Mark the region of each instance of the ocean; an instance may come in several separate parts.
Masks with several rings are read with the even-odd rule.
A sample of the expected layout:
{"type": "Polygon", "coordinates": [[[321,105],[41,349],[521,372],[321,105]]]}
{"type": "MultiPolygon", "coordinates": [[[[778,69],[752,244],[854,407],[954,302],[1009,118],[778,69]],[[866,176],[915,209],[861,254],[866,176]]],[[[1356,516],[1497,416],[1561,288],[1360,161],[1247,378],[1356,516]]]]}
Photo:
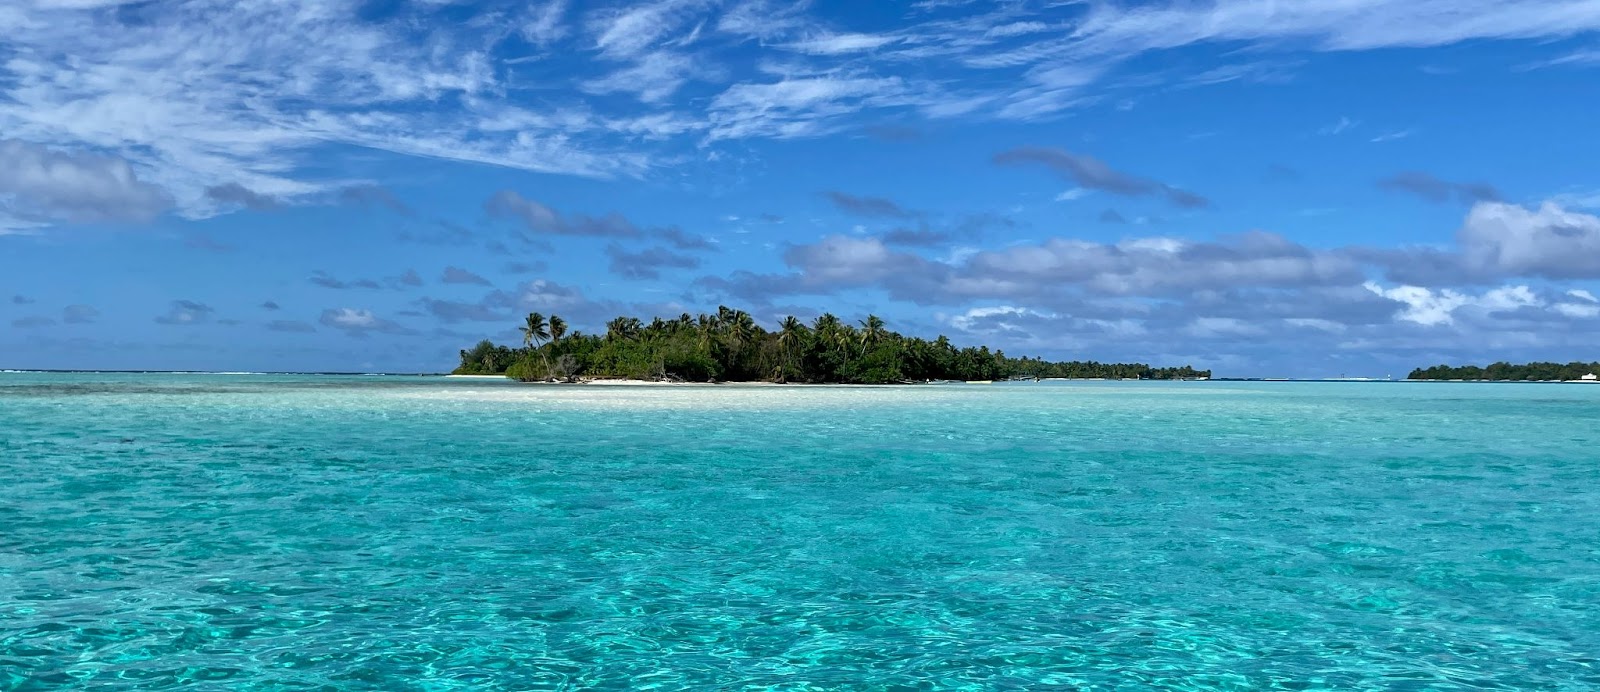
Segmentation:
{"type": "Polygon", "coordinates": [[[0,385],[0,689],[504,690],[618,688],[693,689],[1316,689],[1584,689],[1600,684],[1600,386],[1522,384],[1122,382],[869,387],[551,386],[411,377],[3,373],[0,385]]]}

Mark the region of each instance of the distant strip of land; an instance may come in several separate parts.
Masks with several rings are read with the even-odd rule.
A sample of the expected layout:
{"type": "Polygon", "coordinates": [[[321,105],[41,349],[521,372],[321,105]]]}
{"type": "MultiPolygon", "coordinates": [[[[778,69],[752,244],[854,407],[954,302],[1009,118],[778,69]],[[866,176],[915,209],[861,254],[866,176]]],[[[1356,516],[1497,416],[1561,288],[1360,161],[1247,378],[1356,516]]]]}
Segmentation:
{"type": "Polygon", "coordinates": [[[1570,363],[1536,362],[1518,365],[1505,362],[1498,362],[1485,366],[1470,365],[1460,366],[1441,365],[1413,370],[1408,376],[1408,380],[1441,381],[1525,381],[1548,382],[1600,382],[1600,362],[1575,362],[1570,363]]]}
{"type": "Polygon", "coordinates": [[[808,324],[792,316],[782,319],[776,332],[763,329],[748,312],[722,307],[715,313],[643,320],[625,316],[610,320],[603,335],[569,330],[564,318],[531,312],[519,328],[523,338],[521,348],[484,341],[460,352],[460,362],[453,375],[500,375],[524,382],[575,382],[604,379],[686,382],[759,382],[829,384],[881,384],[947,381],[989,382],[1009,379],[1208,380],[1212,372],[1191,367],[1153,367],[1142,363],[1054,362],[1036,358],[1016,358],[986,346],[958,347],[943,335],[931,341],[890,331],[880,317],[870,315],[854,326],[826,312],[808,324]]]}

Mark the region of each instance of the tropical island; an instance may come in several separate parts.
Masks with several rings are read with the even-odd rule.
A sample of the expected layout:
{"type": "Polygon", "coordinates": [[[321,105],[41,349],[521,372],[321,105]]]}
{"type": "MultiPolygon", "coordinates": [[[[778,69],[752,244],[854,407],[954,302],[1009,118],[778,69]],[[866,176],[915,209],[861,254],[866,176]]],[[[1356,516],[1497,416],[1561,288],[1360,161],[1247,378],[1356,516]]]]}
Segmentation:
{"type": "Polygon", "coordinates": [[[1209,379],[1211,372],[1186,366],[1157,368],[1138,363],[1052,362],[1036,358],[1014,358],[986,346],[958,348],[942,335],[932,341],[889,331],[881,318],[871,315],[854,326],[831,314],[823,314],[808,324],[791,315],[782,320],[777,331],[766,331],[745,311],[720,306],[715,314],[682,314],[672,319],[620,316],[607,323],[605,334],[587,334],[574,330],[558,315],[529,314],[521,326],[522,346],[512,347],[485,340],[461,352],[455,375],[501,375],[524,382],[579,382],[595,378],[693,382],[759,382],[829,384],[883,384],[940,381],[988,381],[1025,378],[1120,379],[1170,380],[1209,379]]]}
{"type": "Polygon", "coordinates": [[[1498,362],[1485,366],[1468,365],[1464,366],[1439,365],[1427,368],[1417,368],[1408,375],[1408,380],[1452,381],[1595,381],[1600,373],[1600,362],[1587,363],[1574,361],[1570,363],[1536,362],[1518,365],[1507,362],[1498,362]]]}

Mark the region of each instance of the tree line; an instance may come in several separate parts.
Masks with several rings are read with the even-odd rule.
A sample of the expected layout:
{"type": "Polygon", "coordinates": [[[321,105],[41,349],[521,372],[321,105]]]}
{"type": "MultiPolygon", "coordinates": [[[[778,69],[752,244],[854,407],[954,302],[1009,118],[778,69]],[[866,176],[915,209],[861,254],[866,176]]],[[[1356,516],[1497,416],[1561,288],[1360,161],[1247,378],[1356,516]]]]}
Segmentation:
{"type": "Polygon", "coordinates": [[[1138,363],[1050,362],[1035,358],[1012,358],[987,346],[958,348],[943,335],[931,341],[890,331],[882,319],[872,315],[852,326],[833,314],[823,314],[808,324],[790,315],[773,331],[764,330],[747,312],[720,306],[715,314],[683,314],[673,319],[655,318],[648,322],[624,315],[608,322],[603,335],[571,330],[561,316],[530,313],[519,328],[523,344],[518,348],[485,340],[461,352],[456,374],[503,375],[522,381],[575,381],[586,376],[698,382],[719,381],[767,381],[783,383],[856,383],[873,384],[943,380],[974,381],[1040,377],[1170,379],[1209,378],[1210,372],[1189,367],[1155,368],[1138,363]]]}
{"type": "Polygon", "coordinates": [[[1577,380],[1591,373],[1600,374],[1600,362],[1591,363],[1575,362],[1564,364],[1549,362],[1536,362],[1524,364],[1514,364],[1507,362],[1498,362],[1485,366],[1470,365],[1462,366],[1439,365],[1427,368],[1415,368],[1407,378],[1413,380],[1474,380],[1529,381],[1577,380]]]}

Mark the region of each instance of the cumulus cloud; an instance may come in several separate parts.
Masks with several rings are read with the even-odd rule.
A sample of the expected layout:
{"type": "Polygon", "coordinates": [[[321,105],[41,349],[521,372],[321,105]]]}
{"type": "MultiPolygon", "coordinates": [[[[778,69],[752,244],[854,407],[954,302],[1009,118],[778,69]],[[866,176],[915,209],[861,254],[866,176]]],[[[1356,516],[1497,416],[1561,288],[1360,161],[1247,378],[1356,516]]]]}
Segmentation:
{"type": "Polygon", "coordinates": [[[1374,282],[1366,282],[1365,287],[1376,294],[1403,304],[1404,308],[1396,314],[1398,319],[1426,326],[1453,325],[1458,311],[1469,308],[1489,313],[1516,311],[1523,308],[1543,306],[1546,302],[1527,286],[1503,286],[1475,295],[1447,289],[1434,289],[1407,285],[1385,288],[1374,282]]]}
{"type": "Polygon", "coordinates": [[[1243,287],[1300,288],[1357,284],[1363,279],[1361,264],[1341,253],[1311,250],[1272,233],[1256,232],[1229,236],[1210,242],[1158,237],[1132,239],[1110,244],[1060,238],[990,250],[974,251],[940,262],[894,248],[879,237],[829,236],[816,243],[790,246],[782,257],[794,273],[774,275],[737,273],[726,279],[701,279],[701,287],[749,299],[766,299],[780,294],[829,293],[851,288],[874,288],[886,291],[891,298],[927,305],[955,305],[980,300],[1028,301],[1044,305],[1073,301],[1079,295],[1152,297],[1243,287]]]}
{"type": "Polygon", "coordinates": [[[166,325],[183,326],[203,324],[211,321],[215,314],[215,309],[205,304],[188,300],[178,300],[172,302],[167,312],[154,318],[155,322],[166,325]]]}
{"type": "Polygon", "coordinates": [[[1546,203],[1533,210],[1516,204],[1485,202],[1474,206],[1457,236],[1465,262],[1471,269],[1503,276],[1528,276],[1559,279],[1600,278],[1600,217],[1569,211],[1553,203],[1546,203]]]}
{"type": "Polygon", "coordinates": [[[1577,319],[1587,319],[1600,317],[1600,300],[1588,291],[1580,289],[1567,290],[1551,308],[1567,317],[1577,319]]]}
{"type": "Polygon", "coordinates": [[[995,155],[993,159],[996,164],[1005,165],[1035,164],[1044,166],[1065,179],[1081,187],[1126,196],[1160,196],[1176,206],[1187,208],[1207,207],[1210,201],[1198,195],[1163,183],[1117,171],[1098,159],[1057,149],[1038,147],[1023,147],[1005,151],[995,155]]]}
{"type": "Polygon", "coordinates": [[[392,321],[379,317],[369,310],[343,307],[324,310],[319,319],[319,323],[325,326],[343,331],[352,336],[364,336],[369,333],[381,333],[401,335],[415,334],[412,330],[392,321]]]}
{"type": "Polygon", "coordinates": [[[29,222],[112,223],[148,223],[172,205],[171,200],[159,186],[142,181],[128,161],[118,157],[77,150],[64,150],[12,139],[0,139],[0,212],[29,222]]]}

